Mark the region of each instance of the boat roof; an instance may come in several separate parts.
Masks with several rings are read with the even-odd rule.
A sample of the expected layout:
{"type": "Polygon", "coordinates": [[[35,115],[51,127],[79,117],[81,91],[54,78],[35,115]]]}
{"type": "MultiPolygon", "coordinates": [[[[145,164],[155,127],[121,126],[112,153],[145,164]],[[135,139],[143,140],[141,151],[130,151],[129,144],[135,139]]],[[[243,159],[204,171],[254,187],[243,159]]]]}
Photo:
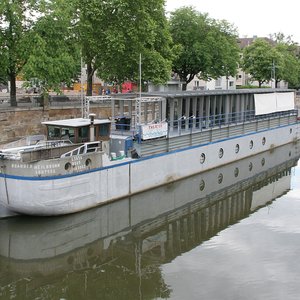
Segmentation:
{"type": "MultiPolygon", "coordinates": [[[[295,92],[295,90],[294,89],[282,88],[283,89],[275,88],[255,88],[251,89],[240,89],[218,90],[195,90],[177,91],[155,92],[151,92],[147,93],[148,97],[163,97],[167,98],[182,97],[203,96],[225,95],[232,94],[255,94],[270,93],[274,93],[295,92]]],[[[144,93],[143,96],[145,95],[144,93]]]]}
{"type": "MultiPolygon", "coordinates": [[[[64,127],[62,126],[71,127],[79,127],[88,126],[91,124],[91,120],[86,118],[75,118],[71,119],[66,119],[60,120],[48,121],[42,122],[42,124],[47,125],[57,126],[64,127]]],[[[107,119],[94,119],[94,125],[102,124],[106,124],[111,123],[111,120],[107,119]]]]}

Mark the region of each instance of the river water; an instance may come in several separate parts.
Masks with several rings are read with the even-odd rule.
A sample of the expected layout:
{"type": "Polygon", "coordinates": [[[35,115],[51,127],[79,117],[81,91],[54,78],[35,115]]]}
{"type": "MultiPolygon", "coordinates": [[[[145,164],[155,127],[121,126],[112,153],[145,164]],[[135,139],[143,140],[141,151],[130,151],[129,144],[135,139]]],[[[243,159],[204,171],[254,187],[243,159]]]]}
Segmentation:
{"type": "Polygon", "coordinates": [[[298,161],[300,154],[299,144],[291,144],[174,183],[103,206],[73,215],[49,218],[15,217],[0,220],[0,299],[148,299],[243,299],[284,300],[299,299],[300,291],[300,165],[298,161]]]}

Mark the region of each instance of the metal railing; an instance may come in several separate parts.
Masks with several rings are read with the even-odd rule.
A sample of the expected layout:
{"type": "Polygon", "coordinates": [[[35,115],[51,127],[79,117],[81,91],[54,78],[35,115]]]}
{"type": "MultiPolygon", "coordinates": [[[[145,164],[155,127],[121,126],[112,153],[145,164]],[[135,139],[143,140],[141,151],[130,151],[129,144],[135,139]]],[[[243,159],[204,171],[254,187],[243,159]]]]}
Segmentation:
{"type": "MultiPolygon", "coordinates": [[[[187,117],[184,116],[172,122],[168,121],[168,136],[182,135],[205,131],[212,129],[226,127],[239,124],[252,123],[258,128],[258,120],[262,125],[262,121],[266,121],[268,125],[263,125],[270,129],[271,120],[279,120],[284,117],[292,117],[295,123],[296,119],[295,118],[298,114],[297,109],[293,110],[278,112],[262,115],[255,115],[255,110],[225,114],[220,114],[208,116],[198,117],[193,116],[187,117]]],[[[130,119],[119,119],[117,117],[115,123],[112,124],[112,132],[116,134],[131,136],[133,136],[140,142],[139,132],[134,125],[130,123],[130,119]]]]}
{"type": "Polygon", "coordinates": [[[95,141],[97,142],[92,142],[86,143],[83,145],[70,151],[65,153],[60,156],[62,157],[70,157],[76,155],[89,153],[94,152],[102,151],[102,145],[101,141],[95,141]]]}
{"type": "MultiPolygon", "coordinates": [[[[49,100],[47,104],[49,107],[76,107],[80,108],[82,105],[82,100],[80,95],[50,95],[49,100]]],[[[17,95],[17,107],[27,108],[38,107],[44,107],[46,104],[43,100],[41,96],[37,94],[31,95],[23,94],[25,95],[17,95]]],[[[11,103],[10,96],[1,94],[0,97],[0,109],[7,109],[11,107],[11,103]]],[[[106,98],[101,100],[94,100],[90,101],[90,106],[101,106],[110,107],[111,105],[110,100],[106,98]]]]}

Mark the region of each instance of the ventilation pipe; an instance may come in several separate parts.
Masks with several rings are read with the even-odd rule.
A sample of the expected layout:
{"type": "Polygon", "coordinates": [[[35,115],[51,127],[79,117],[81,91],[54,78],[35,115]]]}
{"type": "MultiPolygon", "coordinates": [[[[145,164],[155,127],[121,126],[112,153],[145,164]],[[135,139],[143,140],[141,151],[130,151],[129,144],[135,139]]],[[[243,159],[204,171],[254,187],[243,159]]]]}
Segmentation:
{"type": "Polygon", "coordinates": [[[96,114],[89,114],[90,124],[90,140],[92,143],[95,139],[95,131],[94,122],[96,114]]]}

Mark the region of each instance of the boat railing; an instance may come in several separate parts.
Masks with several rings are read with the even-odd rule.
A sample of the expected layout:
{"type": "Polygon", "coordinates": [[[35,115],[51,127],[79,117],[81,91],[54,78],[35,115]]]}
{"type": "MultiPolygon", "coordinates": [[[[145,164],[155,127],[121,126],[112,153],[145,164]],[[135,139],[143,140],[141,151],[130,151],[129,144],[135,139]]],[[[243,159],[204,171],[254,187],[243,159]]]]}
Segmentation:
{"type": "Polygon", "coordinates": [[[267,120],[278,117],[285,116],[294,115],[292,116],[297,116],[297,110],[284,111],[271,113],[272,114],[259,115],[255,115],[255,110],[248,110],[250,111],[227,113],[229,114],[219,114],[206,116],[196,117],[192,115],[188,117],[184,116],[176,120],[172,121],[168,121],[170,127],[176,128],[181,127],[182,129],[187,128],[192,128],[205,129],[215,127],[219,127],[224,125],[228,125],[254,121],[259,120],[267,120]]]}
{"type": "Polygon", "coordinates": [[[35,146],[48,149],[49,148],[61,147],[64,146],[74,144],[68,139],[65,139],[61,140],[51,140],[39,141],[35,146]]]}
{"type": "MultiPolygon", "coordinates": [[[[57,147],[61,147],[68,146],[72,144],[71,141],[67,140],[58,140],[48,141],[40,139],[41,140],[35,139],[28,139],[28,137],[25,138],[20,140],[15,142],[16,143],[9,143],[10,147],[7,146],[1,150],[1,156],[2,158],[11,159],[20,159],[22,155],[26,155],[27,153],[39,150],[47,149],[51,149],[57,147]],[[36,143],[32,143],[34,140],[36,143]]],[[[32,137],[34,136],[29,136],[32,137]]]]}
{"type": "Polygon", "coordinates": [[[35,145],[41,141],[45,141],[46,140],[46,136],[44,135],[29,135],[31,136],[24,137],[18,140],[11,142],[7,144],[1,145],[1,149],[8,149],[24,147],[28,146],[35,145]]]}
{"type": "MultiPolygon", "coordinates": [[[[187,117],[184,115],[178,118],[174,118],[173,120],[166,120],[168,124],[168,131],[169,135],[177,135],[210,130],[214,128],[219,128],[239,124],[243,124],[266,121],[271,122],[272,119],[280,119],[284,117],[297,116],[299,111],[295,110],[292,110],[276,112],[262,115],[255,115],[255,110],[248,110],[241,112],[235,112],[224,114],[218,114],[205,116],[197,116],[191,115],[187,117]]],[[[141,141],[139,128],[132,125],[129,118],[125,117],[118,117],[113,125],[112,123],[112,132],[115,134],[132,136],[141,143],[141,141]]],[[[152,123],[150,122],[146,124],[152,123]]]]}
{"type": "Polygon", "coordinates": [[[73,156],[78,155],[89,153],[102,151],[102,142],[100,141],[96,141],[94,142],[89,142],[82,145],[76,148],[61,155],[61,157],[69,157],[73,156]]]}

